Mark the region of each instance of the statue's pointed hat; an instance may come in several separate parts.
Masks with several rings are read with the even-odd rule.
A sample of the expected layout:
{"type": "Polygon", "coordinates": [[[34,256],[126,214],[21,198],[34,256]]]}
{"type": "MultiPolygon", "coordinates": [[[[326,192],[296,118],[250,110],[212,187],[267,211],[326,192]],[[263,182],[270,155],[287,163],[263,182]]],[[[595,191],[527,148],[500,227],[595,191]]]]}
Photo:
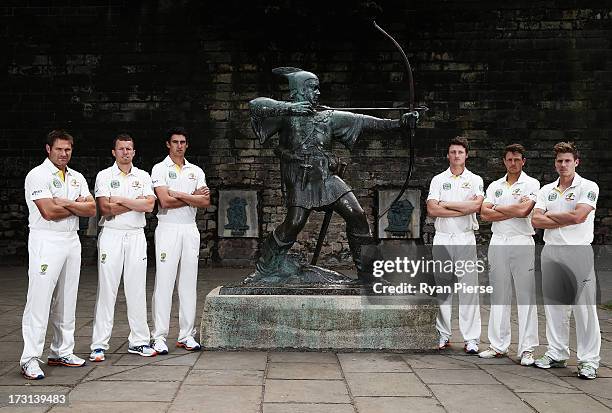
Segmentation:
{"type": "Polygon", "coordinates": [[[274,74],[285,76],[288,80],[289,84],[289,89],[293,91],[301,91],[304,84],[307,80],[312,79],[319,79],[315,74],[298,68],[292,67],[279,67],[272,70],[274,74]]]}

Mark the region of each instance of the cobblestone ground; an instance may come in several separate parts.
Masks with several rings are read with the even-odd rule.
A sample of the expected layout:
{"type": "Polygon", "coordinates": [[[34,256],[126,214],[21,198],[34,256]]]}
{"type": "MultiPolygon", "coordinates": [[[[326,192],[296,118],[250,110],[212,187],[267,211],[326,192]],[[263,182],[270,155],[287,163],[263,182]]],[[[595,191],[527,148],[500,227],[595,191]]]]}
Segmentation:
{"type": "MultiPolygon", "coordinates": [[[[142,411],[151,412],[261,412],[268,413],[305,412],[362,413],[387,412],[550,412],[606,412],[612,410],[612,370],[609,366],[612,359],[612,311],[600,310],[602,334],[602,366],[597,380],[587,381],[576,378],[575,355],[570,361],[570,367],[547,371],[518,365],[515,357],[517,333],[516,321],[513,317],[513,345],[510,358],[484,360],[462,353],[462,343],[456,343],[447,352],[431,354],[279,352],[223,352],[207,351],[192,353],[171,347],[169,355],[145,358],[127,353],[128,328],[124,293],[119,292],[111,347],[105,362],[74,368],[42,366],[47,378],[39,381],[26,381],[20,375],[18,361],[22,350],[21,323],[27,288],[26,268],[20,267],[0,268],[2,283],[0,295],[0,409],[9,411],[60,412],[67,410],[82,412],[107,411],[113,413],[142,411]],[[70,402],[66,405],[10,405],[10,395],[36,395],[64,394],[70,402]]],[[[77,312],[76,353],[85,359],[89,353],[97,283],[95,268],[87,267],[82,272],[77,312]]],[[[204,269],[200,273],[198,315],[201,310],[206,293],[217,285],[241,279],[248,271],[236,269],[204,269]]],[[[176,340],[178,319],[174,305],[169,341],[176,340]]],[[[540,342],[545,344],[543,311],[540,311],[540,342]]],[[[148,298],[153,287],[153,275],[150,271],[148,281],[148,298]]],[[[487,346],[486,325],[483,325],[482,349],[487,346]]],[[[483,323],[488,319],[488,308],[482,308],[483,323]]],[[[544,346],[539,346],[537,355],[544,353],[544,346]]],[[[572,327],[572,350],[576,346],[572,327]]]]}

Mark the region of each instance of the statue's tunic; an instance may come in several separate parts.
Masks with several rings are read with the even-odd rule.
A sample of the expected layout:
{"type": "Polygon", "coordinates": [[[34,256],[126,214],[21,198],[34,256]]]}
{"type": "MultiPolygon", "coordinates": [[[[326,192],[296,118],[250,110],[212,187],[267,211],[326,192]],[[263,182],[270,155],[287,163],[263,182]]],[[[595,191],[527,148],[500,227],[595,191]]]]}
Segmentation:
{"type": "Polygon", "coordinates": [[[262,143],[277,132],[279,136],[279,144],[275,151],[280,159],[282,187],[286,207],[296,206],[308,209],[321,208],[332,204],[351,189],[336,173],[338,166],[338,159],[331,151],[333,138],[351,149],[364,127],[364,116],[348,112],[332,110],[325,110],[309,116],[293,116],[261,117],[253,115],[252,120],[253,129],[262,143]]]}

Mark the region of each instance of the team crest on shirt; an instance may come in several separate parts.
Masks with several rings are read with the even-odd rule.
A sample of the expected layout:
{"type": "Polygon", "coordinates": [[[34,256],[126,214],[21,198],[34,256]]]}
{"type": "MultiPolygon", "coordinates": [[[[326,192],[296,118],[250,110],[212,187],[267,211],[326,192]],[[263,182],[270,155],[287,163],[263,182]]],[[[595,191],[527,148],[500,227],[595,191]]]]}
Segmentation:
{"type": "Polygon", "coordinates": [[[110,187],[113,189],[119,188],[120,186],[120,181],[116,180],[112,180],[110,184],[110,187]]]}
{"type": "Polygon", "coordinates": [[[195,174],[192,171],[190,174],[189,172],[188,179],[193,180],[197,179],[196,178],[195,174]]]}
{"type": "Polygon", "coordinates": [[[590,201],[595,202],[597,198],[597,194],[593,191],[589,191],[591,192],[588,192],[587,197],[590,201]]]}
{"type": "Polygon", "coordinates": [[[54,178],[53,181],[53,186],[56,188],[60,188],[62,187],[62,183],[61,182],[58,178],[54,178]]]}
{"type": "Polygon", "coordinates": [[[160,255],[160,260],[161,262],[165,262],[166,260],[166,253],[164,252],[163,251],[160,255]]]}
{"type": "Polygon", "coordinates": [[[471,183],[469,182],[464,182],[461,186],[462,189],[471,189],[472,187],[471,183]]]}
{"type": "Polygon", "coordinates": [[[565,199],[567,201],[573,201],[575,198],[575,194],[573,192],[569,192],[571,193],[566,194],[565,199]]]}
{"type": "Polygon", "coordinates": [[[48,264],[41,264],[40,269],[40,275],[45,275],[48,268],[48,264]]]}
{"type": "Polygon", "coordinates": [[[553,191],[549,193],[548,197],[548,201],[553,201],[557,199],[557,192],[555,191],[553,191]]]}
{"type": "Polygon", "coordinates": [[[495,193],[495,197],[497,198],[501,197],[502,193],[503,195],[503,190],[501,189],[497,189],[495,193]]]}
{"type": "Polygon", "coordinates": [[[168,175],[170,179],[176,179],[177,177],[177,175],[175,171],[169,171],[169,174],[168,175]]]}
{"type": "Polygon", "coordinates": [[[142,185],[141,184],[139,181],[135,180],[136,181],[133,181],[131,186],[136,189],[141,188],[142,185]]]}
{"type": "Polygon", "coordinates": [[[451,184],[447,182],[448,183],[444,183],[443,186],[443,190],[450,190],[451,188],[451,184]]]}

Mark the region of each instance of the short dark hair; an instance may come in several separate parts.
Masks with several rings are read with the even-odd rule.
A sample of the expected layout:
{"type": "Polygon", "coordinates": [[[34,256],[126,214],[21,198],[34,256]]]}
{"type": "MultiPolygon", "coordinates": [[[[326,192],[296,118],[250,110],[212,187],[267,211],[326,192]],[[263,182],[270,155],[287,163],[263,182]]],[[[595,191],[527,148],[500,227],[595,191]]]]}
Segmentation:
{"type": "Polygon", "coordinates": [[[166,131],[165,138],[165,142],[170,142],[172,135],[181,135],[185,137],[187,142],[189,139],[189,135],[187,130],[183,127],[172,127],[166,131]]]}
{"type": "Polygon", "coordinates": [[[125,132],[121,132],[114,138],[113,143],[113,150],[116,146],[116,143],[119,141],[130,141],[134,144],[132,145],[135,146],[135,144],[134,140],[131,135],[125,132]]]}
{"type": "Polygon", "coordinates": [[[514,143],[506,146],[503,153],[503,158],[505,159],[506,154],[510,152],[513,153],[520,153],[522,158],[524,159],[525,148],[520,144],[516,143],[514,143]]]}
{"type": "Polygon", "coordinates": [[[62,129],[55,129],[50,132],[47,135],[46,139],[46,143],[52,148],[56,140],[65,140],[70,142],[71,146],[75,145],[74,144],[74,139],[69,133],[62,129]]]}
{"type": "Polygon", "coordinates": [[[466,155],[469,149],[469,146],[467,138],[460,136],[456,136],[450,140],[449,143],[448,148],[453,145],[457,145],[465,147],[466,155]]]}
{"type": "Polygon", "coordinates": [[[572,154],[574,159],[579,159],[579,153],[574,143],[575,142],[560,142],[555,145],[553,149],[555,154],[555,158],[558,154],[563,153],[570,153],[572,154]]]}

